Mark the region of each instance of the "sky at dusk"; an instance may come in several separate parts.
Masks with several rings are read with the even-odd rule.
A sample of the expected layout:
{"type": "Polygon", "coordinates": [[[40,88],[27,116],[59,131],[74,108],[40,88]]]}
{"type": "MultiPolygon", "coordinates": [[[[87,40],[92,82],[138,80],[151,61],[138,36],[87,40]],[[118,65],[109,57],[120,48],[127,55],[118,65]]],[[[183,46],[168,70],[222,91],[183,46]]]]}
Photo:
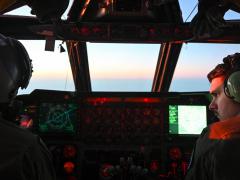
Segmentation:
{"type": "MultiPolygon", "coordinates": [[[[119,44],[87,43],[88,56],[89,62],[90,74],[92,81],[92,91],[151,91],[151,87],[157,61],[160,45],[158,44],[119,44]]],[[[206,78],[207,73],[219,63],[221,63],[223,57],[240,51],[240,45],[228,44],[205,44],[189,43],[183,45],[170,90],[173,91],[207,91],[209,84],[206,78]],[[195,89],[191,86],[187,84],[197,83],[195,89]]],[[[59,53],[59,47],[60,41],[56,41],[55,52],[50,52],[44,51],[45,41],[22,41],[33,60],[34,73],[28,90],[20,91],[20,93],[28,93],[36,88],[66,90],[74,90],[74,87],[67,53],[59,53]]],[[[198,0],[179,0],[181,9],[182,9],[183,20],[189,22],[197,12],[197,8],[196,7],[198,0]]],[[[240,19],[239,13],[229,12],[225,15],[225,19],[240,19]]],[[[30,9],[25,7],[20,10],[16,10],[11,14],[30,14],[30,9]]],[[[66,14],[64,14],[64,18],[66,18],[66,14]]]]}

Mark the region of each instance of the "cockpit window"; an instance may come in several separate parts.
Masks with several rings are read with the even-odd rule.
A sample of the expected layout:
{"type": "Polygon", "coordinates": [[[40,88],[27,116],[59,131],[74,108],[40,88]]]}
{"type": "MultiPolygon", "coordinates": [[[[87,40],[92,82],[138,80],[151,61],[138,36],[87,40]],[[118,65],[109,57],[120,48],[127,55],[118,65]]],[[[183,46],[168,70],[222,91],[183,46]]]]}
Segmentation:
{"type": "Polygon", "coordinates": [[[193,0],[189,1],[183,0],[179,0],[179,4],[182,12],[183,21],[186,22],[190,22],[195,15],[197,14],[198,10],[198,0],[193,0]]]}
{"type": "MultiPolygon", "coordinates": [[[[182,12],[183,21],[186,22],[191,22],[191,21],[196,14],[197,14],[198,10],[198,0],[193,0],[189,1],[183,0],[179,0],[179,4],[182,12]]],[[[226,20],[231,20],[240,19],[240,14],[231,10],[229,10],[225,13],[224,18],[226,20]]]]}
{"type": "MultiPolygon", "coordinates": [[[[60,53],[59,46],[62,42],[56,40],[55,47],[55,51],[53,52],[44,50],[45,45],[45,41],[41,40],[25,40],[21,41],[27,50],[31,59],[33,64],[33,74],[29,84],[28,88],[23,90],[19,90],[19,94],[27,94],[36,89],[62,90],[70,91],[74,91],[75,87],[73,81],[72,73],[67,52],[60,53]]],[[[63,48],[67,49],[65,44],[63,44],[63,48]]]]}
{"type": "Polygon", "coordinates": [[[116,44],[108,43],[110,44],[98,43],[87,43],[88,56],[90,73],[92,89],[94,91],[141,91],[151,91],[152,83],[154,75],[157,62],[160,45],[158,44],[116,44]]]}
{"type": "Polygon", "coordinates": [[[36,16],[31,14],[31,8],[28,6],[26,5],[21,7],[6,13],[4,14],[7,15],[14,15],[25,16],[29,16],[36,17],[36,16]]]}
{"type": "Polygon", "coordinates": [[[207,79],[207,75],[217,64],[222,63],[222,60],[225,56],[239,52],[240,45],[234,44],[220,44],[192,43],[184,44],[181,51],[175,71],[172,82],[170,87],[170,91],[190,92],[197,91],[208,91],[210,85],[207,79]]]}
{"type": "Polygon", "coordinates": [[[226,20],[234,20],[238,19],[239,21],[240,17],[240,14],[234,11],[230,10],[229,10],[225,13],[224,18],[226,20]]]}

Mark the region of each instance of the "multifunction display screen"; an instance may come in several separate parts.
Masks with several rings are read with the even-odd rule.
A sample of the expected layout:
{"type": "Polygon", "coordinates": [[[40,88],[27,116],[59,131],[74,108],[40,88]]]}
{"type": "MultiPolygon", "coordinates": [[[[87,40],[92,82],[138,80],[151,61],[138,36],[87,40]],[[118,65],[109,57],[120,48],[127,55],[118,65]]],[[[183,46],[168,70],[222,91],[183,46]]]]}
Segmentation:
{"type": "Polygon", "coordinates": [[[39,131],[45,133],[58,133],[56,132],[63,133],[75,133],[76,129],[76,120],[77,112],[76,114],[77,109],[77,105],[73,103],[47,103],[43,103],[40,105],[39,114],[39,131]]]}
{"type": "Polygon", "coordinates": [[[169,105],[169,134],[200,134],[203,129],[207,126],[207,107],[204,105],[169,105]]]}

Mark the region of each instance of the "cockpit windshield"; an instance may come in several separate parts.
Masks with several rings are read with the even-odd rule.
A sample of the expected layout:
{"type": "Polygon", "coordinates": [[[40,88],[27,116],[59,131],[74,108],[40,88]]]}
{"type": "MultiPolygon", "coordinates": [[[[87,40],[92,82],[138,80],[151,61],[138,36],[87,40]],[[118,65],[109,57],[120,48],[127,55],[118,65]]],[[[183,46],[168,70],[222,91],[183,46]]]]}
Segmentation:
{"type": "MultiPolygon", "coordinates": [[[[87,42],[87,49],[92,91],[123,91],[150,92],[152,89],[154,75],[161,44],[113,43],[99,43],[87,42]]],[[[234,44],[185,43],[182,48],[179,57],[169,91],[208,91],[209,83],[206,77],[207,73],[215,66],[216,62],[220,62],[222,57],[239,51],[239,44],[234,44]]],[[[26,47],[33,61],[34,71],[32,80],[27,90],[20,90],[18,94],[29,93],[35,89],[44,89],[65,90],[74,91],[75,89],[68,54],[59,52],[61,41],[56,41],[55,46],[55,52],[44,51],[45,40],[24,40],[22,42],[26,47]]],[[[179,0],[179,4],[182,12],[183,22],[190,22],[196,14],[198,10],[197,6],[199,2],[196,0],[187,2],[184,0],[179,0]]],[[[31,10],[27,5],[5,14],[8,15],[16,15],[33,16],[31,10]]],[[[230,10],[225,14],[224,19],[229,20],[240,19],[240,14],[230,10]]],[[[67,20],[67,14],[73,2],[71,0],[68,8],[61,18],[67,20]]],[[[66,51],[66,45],[62,44],[66,51]]]]}

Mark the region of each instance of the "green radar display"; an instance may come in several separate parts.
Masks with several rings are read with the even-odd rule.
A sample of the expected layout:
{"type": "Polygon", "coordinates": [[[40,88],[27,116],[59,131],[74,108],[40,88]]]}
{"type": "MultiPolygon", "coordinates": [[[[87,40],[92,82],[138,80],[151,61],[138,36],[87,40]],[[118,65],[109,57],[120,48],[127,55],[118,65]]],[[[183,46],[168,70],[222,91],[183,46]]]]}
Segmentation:
{"type": "Polygon", "coordinates": [[[77,105],[72,103],[68,104],[45,103],[41,103],[39,111],[40,111],[39,120],[39,131],[43,133],[75,133],[76,129],[77,105]]]}

